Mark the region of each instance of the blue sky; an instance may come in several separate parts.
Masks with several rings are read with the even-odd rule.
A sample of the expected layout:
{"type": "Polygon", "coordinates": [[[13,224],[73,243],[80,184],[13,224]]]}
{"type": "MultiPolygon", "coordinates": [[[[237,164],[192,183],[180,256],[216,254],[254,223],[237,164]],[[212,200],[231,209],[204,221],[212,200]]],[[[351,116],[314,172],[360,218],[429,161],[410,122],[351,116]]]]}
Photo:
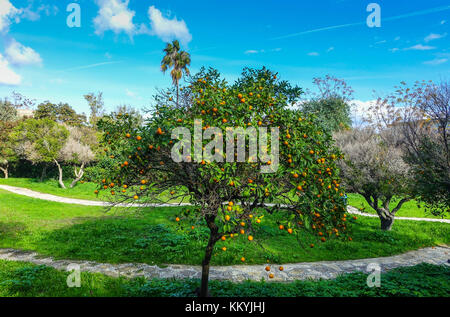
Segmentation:
{"type": "Polygon", "coordinates": [[[161,1],[139,0],[52,1],[28,0],[17,1],[0,0],[0,97],[7,97],[15,90],[38,101],[67,102],[79,112],[89,112],[83,93],[103,91],[107,109],[112,111],[117,105],[126,104],[139,108],[148,106],[157,87],[161,88],[171,84],[170,76],[161,74],[159,67],[165,42],[177,37],[192,57],[191,71],[195,72],[202,66],[214,66],[230,81],[238,77],[243,67],[260,67],[264,65],[278,72],[282,78],[306,88],[311,87],[312,78],[329,74],[346,79],[355,91],[355,99],[366,101],[374,99],[373,89],[382,95],[388,92],[401,81],[448,79],[450,68],[450,2],[441,0],[415,1],[392,0],[388,1],[339,0],[307,1],[259,0],[229,1],[199,0],[192,1],[170,0],[161,1]],[[365,22],[368,15],[366,8],[370,2],[379,3],[381,10],[381,27],[369,28],[365,22]],[[67,16],[66,7],[72,2],[81,5],[81,27],[69,28],[66,23],[67,16]]]}

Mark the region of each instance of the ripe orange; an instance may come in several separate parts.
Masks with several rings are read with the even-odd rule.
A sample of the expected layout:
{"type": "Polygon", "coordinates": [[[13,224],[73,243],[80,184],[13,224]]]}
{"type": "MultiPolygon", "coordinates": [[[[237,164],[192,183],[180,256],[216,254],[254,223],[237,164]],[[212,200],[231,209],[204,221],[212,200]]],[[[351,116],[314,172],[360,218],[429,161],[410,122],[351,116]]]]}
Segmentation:
{"type": "Polygon", "coordinates": [[[314,246],[314,244],[310,244],[310,247],[313,248],[314,246]]]}
{"type": "Polygon", "coordinates": [[[266,266],[265,269],[266,271],[270,271],[270,267],[268,266],[266,266]]]}
{"type": "Polygon", "coordinates": [[[97,194],[99,193],[98,190],[95,190],[94,193],[97,194]]]}
{"type": "Polygon", "coordinates": [[[241,257],[241,261],[244,262],[245,262],[245,258],[243,257],[241,257]]]}
{"type": "Polygon", "coordinates": [[[322,237],[321,240],[323,242],[327,241],[326,240],[325,237],[322,237]]]}
{"type": "Polygon", "coordinates": [[[231,200],[228,204],[229,206],[233,206],[234,204],[231,200]]]}
{"type": "Polygon", "coordinates": [[[238,94],[238,98],[241,99],[243,98],[242,94],[238,94]]]}
{"type": "Polygon", "coordinates": [[[281,271],[285,270],[284,269],[283,266],[280,266],[279,269],[281,271]]]}
{"type": "Polygon", "coordinates": [[[139,198],[136,194],[134,197],[135,200],[138,200],[139,198]]]}
{"type": "Polygon", "coordinates": [[[245,232],[242,228],[240,231],[240,234],[244,234],[245,232]]]}
{"type": "Polygon", "coordinates": [[[131,136],[128,132],[126,135],[127,138],[130,138],[131,136]]]}
{"type": "Polygon", "coordinates": [[[124,164],[124,166],[128,166],[129,165],[128,161],[126,161],[122,164],[124,164]]]}
{"type": "Polygon", "coordinates": [[[144,185],[146,184],[146,180],[141,180],[141,184],[144,185]]]}
{"type": "Polygon", "coordinates": [[[223,235],[221,238],[222,241],[225,241],[226,239],[225,235],[224,237],[223,235]]]}
{"type": "Polygon", "coordinates": [[[180,220],[179,216],[178,218],[177,216],[175,219],[176,222],[179,222],[180,220]]]}
{"type": "Polygon", "coordinates": [[[253,236],[249,235],[248,238],[249,241],[252,241],[253,240],[253,236]]]}
{"type": "Polygon", "coordinates": [[[274,278],[274,274],[272,273],[270,273],[269,276],[269,278],[274,278]]]}
{"type": "Polygon", "coordinates": [[[155,132],[159,135],[163,134],[163,132],[161,128],[157,128],[157,132],[155,132]]]}
{"type": "Polygon", "coordinates": [[[243,228],[245,226],[245,222],[241,222],[240,224],[243,228]]]}
{"type": "Polygon", "coordinates": [[[298,178],[300,176],[296,173],[294,173],[293,176],[294,178],[298,178]]]}
{"type": "Polygon", "coordinates": [[[227,210],[231,212],[232,211],[232,207],[231,206],[227,206],[227,210]]]}
{"type": "Polygon", "coordinates": [[[137,136],[136,138],[138,141],[142,140],[142,137],[141,136],[137,136]]]}
{"type": "Polygon", "coordinates": [[[284,230],[284,226],[283,225],[279,225],[279,229],[282,230],[284,230]]]}
{"type": "Polygon", "coordinates": [[[225,218],[226,221],[229,221],[230,220],[230,216],[228,215],[226,215],[225,218]]]}
{"type": "Polygon", "coordinates": [[[293,232],[294,231],[290,228],[287,229],[287,230],[289,234],[292,234],[293,232]]]}

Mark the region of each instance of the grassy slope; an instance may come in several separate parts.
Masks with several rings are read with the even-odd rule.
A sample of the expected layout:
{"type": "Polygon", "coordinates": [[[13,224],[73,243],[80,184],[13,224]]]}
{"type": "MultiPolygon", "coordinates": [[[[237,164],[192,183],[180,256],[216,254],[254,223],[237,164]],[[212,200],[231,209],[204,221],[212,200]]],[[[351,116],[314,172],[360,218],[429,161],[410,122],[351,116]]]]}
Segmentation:
{"type": "MultiPolygon", "coordinates": [[[[178,224],[174,221],[179,208],[150,208],[138,213],[131,209],[116,209],[106,214],[102,207],[89,207],[48,202],[13,194],[0,190],[0,248],[8,247],[33,250],[41,254],[70,259],[81,259],[115,263],[121,262],[170,263],[201,264],[208,233],[207,229],[197,225],[194,231],[190,229],[191,224],[178,224]]],[[[319,242],[317,237],[303,232],[299,237],[300,245],[295,237],[277,229],[275,216],[266,216],[254,234],[256,241],[250,243],[242,236],[218,243],[212,262],[215,265],[241,264],[240,259],[243,255],[249,264],[264,263],[268,260],[279,263],[327,260],[341,260],[393,255],[422,247],[450,242],[449,228],[448,224],[407,221],[397,221],[391,232],[380,232],[379,227],[379,220],[375,218],[360,217],[356,220],[351,233],[354,241],[331,240],[324,243],[319,242]],[[266,250],[262,250],[255,242],[260,241],[266,250]],[[309,248],[309,243],[315,243],[315,248],[309,248]],[[221,251],[222,246],[227,246],[227,251],[221,251]]]]}
{"type": "MultiPolygon", "coordinates": [[[[430,214],[426,212],[424,207],[418,207],[417,201],[413,200],[403,204],[401,208],[396,214],[396,216],[407,217],[432,218],[442,218],[430,214]]],[[[376,214],[376,212],[370,207],[366,201],[361,195],[349,193],[348,196],[348,201],[349,205],[353,206],[359,209],[363,208],[363,211],[369,213],[376,214]]],[[[391,202],[391,208],[397,204],[399,200],[395,200],[391,202]]],[[[448,214],[444,216],[444,219],[450,219],[450,215],[448,214]]]]}
{"type": "MultiPolygon", "coordinates": [[[[25,178],[11,178],[9,179],[0,179],[0,184],[26,188],[41,192],[65,197],[90,200],[100,200],[111,197],[107,191],[101,191],[98,197],[93,193],[97,189],[97,185],[93,183],[79,183],[72,189],[62,189],[56,180],[47,180],[43,182],[39,182],[38,180],[25,178]]],[[[404,204],[401,209],[397,212],[397,216],[412,217],[439,218],[437,217],[425,212],[425,208],[418,208],[416,201],[413,200],[404,204]]],[[[349,204],[357,208],[363,208],[365,212],[374,213],[376,212],[370,207],[361,195],[355,194],[348,194],[349,200],[349,204]]],[[[163,195],[164,201],[166,201],[169,194],[163,195]]],[[[65,182],[68,188],[70,181],[65,182]]],[[[444,218],[450,219],[450,215],[448,215],[444,218]]]]}
{"type": "MultiPolygon", "coordinates": [[[[401,268],[382,274],[381,279],[381,287],[368,288],[366,283],[367,275],[363,273],[346,274],[332,280],[308,281],[299,281],[287,283],[245,282],[241,283],[234,283],[223,281],[210,281],[210,291],[212,296],[229,297],[250,297],[255,296],[260,297],[273,296],[280,297],[309,296],[357,297],[394,296],[450,296],[450,268],[445,266],[436,266],[428,264],[422,264],[413,267],[401,268]]],[[[66,297],[138,296],[161,297],[174,296],[191,297],[195,296],[194,290],[199,284],[199,280],[166,280],[158,279],[146,280],[142,278],[130,279],[109,277],[101,274],[81,273],[81,288],[70,288],[65,284],[69,272],[58,271],[52,268],[25,263],[4,261],[0,260],[0,297],[28,296],[39,297],[51,297],[55,296],[66,297]]]]}

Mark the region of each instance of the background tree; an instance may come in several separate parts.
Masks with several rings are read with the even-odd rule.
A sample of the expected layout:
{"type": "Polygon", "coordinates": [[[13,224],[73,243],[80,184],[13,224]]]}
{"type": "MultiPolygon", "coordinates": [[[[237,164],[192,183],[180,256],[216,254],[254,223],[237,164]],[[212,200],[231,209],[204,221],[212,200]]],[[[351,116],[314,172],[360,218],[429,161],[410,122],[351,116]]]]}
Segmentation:
{"type": "Polygon", "coordinates": [[[450,90],[448,81],[443,81],[439,84],[423,81],[415,83],[411,88],[404,82],[395,87],[396,91],[383,99],[379,98],[377,103],[371,109],[370,122],[380,129],[386,126],[396,129],[397,133],[402,136],[402,145],[404,149],[406,162],[410,165],[412,174],[414,178],[412,193],[419,201],[424,203],[428,211],[435,215],[443,215],[449,212],[450,206],[450,153],[449,148],[450,90]]]}
{"type": "MultiPolygon", "coordinates": [[[[207,226],[210,235],[205,243],[205,254],[202,264],[202,279],[199,295],[207,296],[210,263],[217,242],[243,234],[251,242],[265,212],[277,213],[280,233],[295,234],[302,230],[313,231],[323,242],[336,236],[348,238],[342,190],[340,186],[336,161],[341,153],[334,147],[331,136],[297,110],[292,110],[288,107],[297,100],[301,92],[300,88],[291,86],[288,82],[278,80],[276,74],[264,68],[260,70],[244,70],[241,78],[233,85],[228,84],[216,70],[202,71],[190,79],[189,85],[183,88],[187,100],[180,105],[172,101],[168,93],[157,96],[155,108],[143,127],[133,127],[129,116],[117,116],[102,120],[98,124],[104,132],[105,142],[108,146],[106,155],[115,157],[120,163],[108,172],[99,183],[99,190],[107,190],[121,202],[139,200],[166,201],[164,193],[169,194],[170,198],[192,203],[193,207],[184,209],[174,220],[185,226],[207,226]],[[233,153],[223,153],[223,147],[215,143],[223,137],[228,127],[279,127],[281,136],[271,135],[266,146],[260,149],[260,161],[250,153],[246,142],[247,155],[244,162],[219,162],[206,159],[194,160],[200,149],[195,150],[192,154],[183,156],[187,161],[174,160],[171,155],[181,158],[173,149],[173,144],[178,135],[171,135],[174,128],[183,127],[193,135],[195,119],[202,119],[204,135],[202,142],[204,152],[224,158],[236,155],[233,148],[233,153]],[[279,157],[274,154],[277,140],[281,143],[279,157]],[[220,131],[209,137],[210,127],[218,127],[220,131]],[[260,173],[263,167],[272,169],[273,173],[260,173]],[[264,202],[275,202],[276,206],[268,207],[264,202]],[[274,170],[278,157],[280,166],[274,170]],[[217,145],[216,149],[210,147],[211,143],[217,145]]],[[[237,255],[245,262],[245,252],[237,255]]],[[[196,146],[184,146],[191,151],[196,146]]]]}
{"type": "Polygon", "coordinates": [[[11,135],[11,139],[14,145],[15,152],[33,163],[33,164],[40,163],[48,164],[49,163],[55,163],[58,168],[59,174],[59,185],[64,188],[62,169],[60,163],[60,151],[65,143],[69,133],[65,127],[49,119],[27,119],[27,120],[20,122],[14,129],[11,135]]]}
{"type": "Polygon", "coordinates": [[[0,121],[0,169],[3,173],[5,178],[7,179],[9,175],[8,169],[10,164],[18,160],[18,158],[14,150],[14,148],[9,136],[12,131],[17,124],[17,121],[0,121]]]}
{"type": "Polygon", "coordinates": [[[161,62],[161,69],[164,73],[170,68],[172,68],[171,75],[174,86],[176,86],[176,102],[178,105],[179,99],[179,84],[180,80],[184,74],[189,75],[190,73],[188,66],[190,66],[191,59],[190,58],[190,54],[185,51],[180,50],[180,45],[178,40],[174,40],[171,44],[167,43],[166,47],[163,51],[165,54],[161,62]]]}
{"type": "Polygon", "coordinates": [[[48,101],[38,104],[38,106],[34,113],[34,118],[39,120],[40,119],[49,119],[59,123],[64,123],[71,126],[80,126],[86,123],[86,116],[77,114],[75,110],[66,103],[54,104],[48,101]]]}
{"type": "Polygon", "coordinates": [[[61,150],[59,156],[59,160],[70,164],[74,164],[74,173],[75,177],[70,186],[71,189],[83,178],[85,166],[96,158],[93,149],[97,147],[97,136],[95,131],[86,127],[74,127],[66,126],[69,133],[68,138],[61,150]],[[81,165],[78,169],[76,165],[81,165]]]}
{"type": "Polygon", "coordinates": [[[103,115],[104,111],[104,105],[103,96],[102,92],[98,92],[97,95],[93,93],[91,93],[84,95],[85,100],[88,102],[90,110],[91,111],[89,120],[91,124],[91,125],[95,127],[99,118],[103,115]]]}
{"type": "Polygon", "coordinates": [[[338,131],[351,127],[352,122],[350,116],[350,102],[352,98],[353,91],[344,80],[333,77],[327,74],[325,78],[313,78],[313,84],[315,87],[315,91],[308,90],[303,102],[300,105],[302,111],[306,114],[313,114],[317,116],[317,120],[323,127],[329,131],[338,131]]]}
{"type": "Polygon", "coordinates": [[[390,130],[386,129],[377,134],[373,128],[368,127],[363,129],[356,129],[339,132],[335,134],[336,143],[345,154],[345,158],[339,162],[341,174],[346,190],[357,193],[363,196],[367,202],[377,213],[381,221],[381,230],[390,230],[392,226],[396,212],[400,209],[403,204],[411,199],[410,190],[411,181],[409,168],[403,159],[403,151],[400,145],[401,141],[400,136],[395,129],[390,130]],[[390,207],[394,197],[401,197],[398,203],[394,207],[390,207]]]}

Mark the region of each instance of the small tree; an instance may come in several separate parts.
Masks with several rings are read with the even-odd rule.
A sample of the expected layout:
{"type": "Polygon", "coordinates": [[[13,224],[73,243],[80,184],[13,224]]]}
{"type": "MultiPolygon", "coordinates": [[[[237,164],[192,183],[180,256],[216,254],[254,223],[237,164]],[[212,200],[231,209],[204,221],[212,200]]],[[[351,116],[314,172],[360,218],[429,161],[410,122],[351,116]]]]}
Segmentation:
{"type": "Polygon", "coordinates": [[[39,163],[55,163],[59,172],[59,183],[62,188],[66,188],[63,182],[63,175],[60,163],[60,151],[65,143],[69,133],[65,127],[49,119],[27,119],[16,126],[12,132],[11,137],[16,153],[30,161],[34,164],[39,163]]]}
{"type": "Polygon", "coordinates": [[[8,170],[10,163],[14,162],[18,160],[18,158],[14,150],[14,148],[9,135],[13,130],[17,122],[0,121],[0,169],[4,174],[5,179],[7,179],[9,175],[8,170]]]}
{"type": "Polygon", "coordinates": [[[336,133],[335,137],[337,144],[344,153],[346,158],[339,162],[341,173],[346,190],[357,193],[363,196],[371,208],[375,210],[381,221],[381,230],[390,230],[392,226],[396,212],[400,209],[403,204],[411,199],[410,192],[410,171],[407,164],[403,161],[403,152],[399,144],[399,134],[394,130],[385,129],[380,133],[376,133],[374,129],[368,127],[362,130],[356,129],[336,133]],[[391,203],[394,196],[401,197],[400,201],[392,208],[391,203]]]}
{"type": "Polygon", "coordinates": [[[448,82],[443,81],[439,84],[421,81],[416,83],[410,88],[404,81],[397,87],[395,92],[377,103],[372,110],[372,122],[376,123],[378,127],[388,126],[396,128],[398,134],[402,136],[402,144],[405,154],[405,159],[411,167],[411,172],[414,178],[412,193],[419,201],[424,202],[428,210],[435,215],[443,215],[450,210],[450,141],[449,135],[450,107],[450,86],[448,82]]]}
{"type": "MultiPolygon", "coordinates": [[[[162,192],[170,193],[170,197],[193,203],[193,207],[182,211],[174,220],[190,226],[207,226],[210,235],[205,243],[205,254],[202,264],[200,295],[207,296],[210,264],[216,243],[242,234],[251,242],[254,238],[254,228],[262,222],[263,211],[279,214],[278,225],[281,233],[294,234],[302,230],[312,231],[323,242],[336,236],[347,237],[345,211],[336,163],[340,153],[333,145],[333,139],[308,117],[304,117],[300,112],[289,108],[299,97],[301,90],[285,81],[279,81],[274,73],[264,68],[260,70],[246,69],[239,80],[233,85],[228,84],[215,69],[203,70],[189,80],[189,85],[183,88],[185,99],[180,103],[173,102],[170,97],[173,90],[155,97],[156,105],[144,126],[133,128],[130,116],[116,115],[114,120],[106,118],[98,123],[104,131],[105,142],[109,145],[107,155],[113,156],[121,162],[99,182],[99,190],[106,190],[119,198],[116,202],[134,201],[144,199],[164,203],[162,192]],[[228,145],[235,141],[245,148],[243,157],[228,145]],[[258,138],[260,143],[258,153],[253,152],[251,145],[258,138]],[[264,127],[269,127],[271,137],[262,140],[264,127]],[[227,151],[223,152],[223,137],[227,135],[227,151]],[[265,202],[276,202],[276,206],[270,207],[265,202]],[[189,142],[191,134],[199,141],[189,142]],[[249,133],[247,144],[245,135],[236,131],[249,133]]],[[[245,253],[235,255],[241,261],[245,261],[245,253]]]]}
{"type": "Polygon", "coordinates": [[[72,188],[81,180],[84,174],[84,170],[86,165],[95,159],[95,154],[92,149],[97,145],[97,137],[94,131],[88,128],[76,127],[70,127],[66,127],[69,132],[68,138],[61,150],[58,159],[64,162],[74,164],[74,170],[75,178],[69,187],[72,188]],[[81,166],[77,169],[77,164],[81,166]]]}
{"type": "Polygon", "coordinates": [[[301,104],[301,110],[306,114],[313,114],[317,116],[317,121],[326,129],[331,132],[345,129],[350,127],[352,123],[350,116],[350,101],[352,98],[353,90],[345,81],[328,75],[324,78],[314,78],[313,83],[315,87],[315,91],[308,91],[304,101],[301,104]]]}
{"type": "Polygon", "coordinates": [[[91,125],[95,127],[99,118],[103,115],[104,111],[104,105],[103,96],[102,92],[98,92],[97,95],[93,93],[91,93],[84,95],[85,100],[88,102],[90,110],[91,111],[89,120],[91,124],[91,125]]]}

